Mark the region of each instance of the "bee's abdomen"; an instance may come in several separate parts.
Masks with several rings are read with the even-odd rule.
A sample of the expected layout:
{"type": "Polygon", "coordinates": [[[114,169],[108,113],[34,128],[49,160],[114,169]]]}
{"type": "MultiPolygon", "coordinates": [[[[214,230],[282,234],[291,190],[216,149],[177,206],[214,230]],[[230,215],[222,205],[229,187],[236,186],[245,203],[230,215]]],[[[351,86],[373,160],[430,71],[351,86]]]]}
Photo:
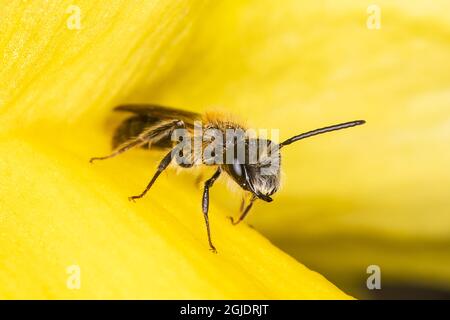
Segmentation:
{"type": "MultiPolygon", "coordinates": [[[[147,128],[156,124],[160,119],[143,115],[136,115],[138,116],[133,116],[123,121],[116,130],[113,137],[112,142],[112,148],[114,149],[129,140],[136,137],[140,134],[147,128]]],[[[152,148],[171,148],[172,142],[168,139],[162,139],[152,144],[152,148]]],[[[142,147],[144,148],[148,148],[147,144],[142,147]]]]}

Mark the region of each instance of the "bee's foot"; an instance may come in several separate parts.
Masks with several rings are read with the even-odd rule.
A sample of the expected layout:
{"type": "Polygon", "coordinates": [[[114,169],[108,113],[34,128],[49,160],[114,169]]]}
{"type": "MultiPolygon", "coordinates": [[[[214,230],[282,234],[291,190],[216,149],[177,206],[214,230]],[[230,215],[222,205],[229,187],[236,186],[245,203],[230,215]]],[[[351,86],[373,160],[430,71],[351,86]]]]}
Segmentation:
{"type": "Polygon", "coordinates": [[[227,218],[231,221],[232,225],[237,225],[240,221],[239,220],[235,221],[233,217],[229,216],[227,218]]]}
{"type": "Polygon", "coordinates": [[[210,244],[210,249],[209,249],[212,253],[217,254],[217,251],[215,247],[211,245],[210,244]]]}

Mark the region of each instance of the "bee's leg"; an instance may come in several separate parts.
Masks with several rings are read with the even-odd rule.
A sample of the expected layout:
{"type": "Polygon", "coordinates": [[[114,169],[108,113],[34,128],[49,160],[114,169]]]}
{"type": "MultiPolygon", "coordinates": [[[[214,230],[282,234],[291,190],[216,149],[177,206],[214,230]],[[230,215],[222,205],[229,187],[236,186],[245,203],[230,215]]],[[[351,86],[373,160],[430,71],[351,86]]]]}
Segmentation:
{"type": "Polygon", "coordinates": [[[170,136],[174,129],[181,128],[185,128],[184,122],[180,120],[174,120],[168,123],[163,123],[149,128],[145,130],[140,134],[138,136],[127,141],[117,149],[109,155],[101,157],[94,157],[90,159],[90,164],[97,160],[103,160],[107,159],[112,158],[130,149],[135,147],[139,147],[147,144],[151,145],[151,143],[162,136],[170,136]]]}
{"type": "Polygon", "coordinates": [[[202,184],[202,183],[204,176],[201,172],[200,175],[199,173],[195,180],[195,183],[197,188],[201,188],[202,184]]]}
{"type": "Polygon", "coordinates": [[[127,142],[120,147],[109,155],[101,157],[94,157],[90,159],[90,163],[93,163],[94,161],[101,160],[112,158],[132,148],[137,147],[144,145],[148,141],[142,140],[134,139],[127,142]]]}
{"type": "Polygon", "coordinates": [[[128,198],[130,201],[134,201],[136,199],[142,198],[148,191],[152,186],[158,177],[168,166],[171,162],[174,152],[174,150],[171,150],[161,161],[157,169],[157,170],[151,180],[148,184],[145,189],[141,194],[134,196],[132,196],[128,198]]]}
{"type": "Polygon", "coordinates": [[[253,205],[253,203],[257,198],[254,196],[252,196],[251,200],[250,198],[250,203],[246,206],[244,211],[242,211],[243,205],[243,203],[242,202],[241,209],[241,216],[237,219],[239,220],[234,221],[233,217],[229,217],[233,225],[236,225],[242,221],[246,217],[253,205]]]}
{"type": "Polygon", "coordinates": [[[212,177],[205,182],[204,186],[204,190],[202,200],[202,208],[206,225],[207,231],[208,240],[211,251],[215,253],[217,252],[213,244],[212,243],[210,231],[209,220],[208,216],[209,202],[209,188],[213,186],[214,183],[220,175],[221,171],[222,170],[219,166],[217,170],[212,177]]]}
{"type": "Polygon", "coordinates": [[[245,196],[243,196],[242,199],[240,207],[240,210],[238,211],[243,212],[245,204],[245,196]]]}

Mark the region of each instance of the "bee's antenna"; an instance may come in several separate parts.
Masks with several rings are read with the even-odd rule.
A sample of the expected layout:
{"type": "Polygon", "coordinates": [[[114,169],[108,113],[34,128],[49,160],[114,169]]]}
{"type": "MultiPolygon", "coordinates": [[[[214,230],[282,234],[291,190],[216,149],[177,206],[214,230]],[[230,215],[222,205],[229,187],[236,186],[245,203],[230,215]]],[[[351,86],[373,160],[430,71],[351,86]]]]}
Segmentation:
{"type": "Polygon", "coordinates": [[[352,121],[339,124],[321,128],[310,131],[297,135],[286,140],[279,144],[279,148],[285,146],[302,139],[328,132],[347,128],[355,126],[364,124],[366,122],[363,120],[355,120],[357,121],[352,121]]]}

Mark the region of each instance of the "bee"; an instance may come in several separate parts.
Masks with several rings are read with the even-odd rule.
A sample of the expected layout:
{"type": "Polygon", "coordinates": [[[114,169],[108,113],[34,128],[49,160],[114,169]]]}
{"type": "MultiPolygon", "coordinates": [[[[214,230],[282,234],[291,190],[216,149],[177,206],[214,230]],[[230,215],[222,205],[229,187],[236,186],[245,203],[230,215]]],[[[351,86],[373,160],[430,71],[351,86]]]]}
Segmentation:
{"type": "Polygon", "coordinates": [[[272,195],[276,193],[280,186],[280,170],[281,158],[280,149],[297,141],[324,133],[365,124],[365,120],[357,120],[324,127],[296,135],[280,143],[276,143],[268,139],[246,135],[228,135],[228,131],[246,131],[245,126],[216,114],[207,113],[203,114],[152,104],[132,104],[116,106],[115,111],[132,113],[132,115],[123,121],[115,131],[112,141],[113,152],[107,156],[90,158],[90,162],[112,158],[131,149],[139,147],[149,149],[170,150],[161,160],[154,175],[143,191],[138,195],[128,197],[133,201],[142,198],[151,188],[159,176],[172,162],[176,158],[176,164],[183,168],[189,168],[200,165],[215,166],[216,170],[212,176],[204,182],[202,201],[202,210],[206,226],[208,243],[211,251],[217,252],[212,241],[208,215],[209,211],[209,191],[221,174],[226,174],[249,196],[241,202],[240,217],[236,220],[230,217],[232,224],[236,225],[244,220],[256,200],[272,201],[272,195]],[[192,152],[185,152],[185,146],[192,147],[196,138],[200,138],[200,157],[194,157],[192,152]],[[194,137],[191,141],[186,135],[174,139],[174,133],[181,130],[194,137]],[[200,129],[200,134],[196,133],[196,125],[200,129]],[[210,155],[205,155],[208,148],[210,155]],[[227,161],[219,161],[226,157],[227,161]],[[251,162],[252,154],[256,153],[251,162]],[[244,150],[240,154],[238,149],[244,150]],[[217,133],[212,136],[211,132],[217,133]]]}

